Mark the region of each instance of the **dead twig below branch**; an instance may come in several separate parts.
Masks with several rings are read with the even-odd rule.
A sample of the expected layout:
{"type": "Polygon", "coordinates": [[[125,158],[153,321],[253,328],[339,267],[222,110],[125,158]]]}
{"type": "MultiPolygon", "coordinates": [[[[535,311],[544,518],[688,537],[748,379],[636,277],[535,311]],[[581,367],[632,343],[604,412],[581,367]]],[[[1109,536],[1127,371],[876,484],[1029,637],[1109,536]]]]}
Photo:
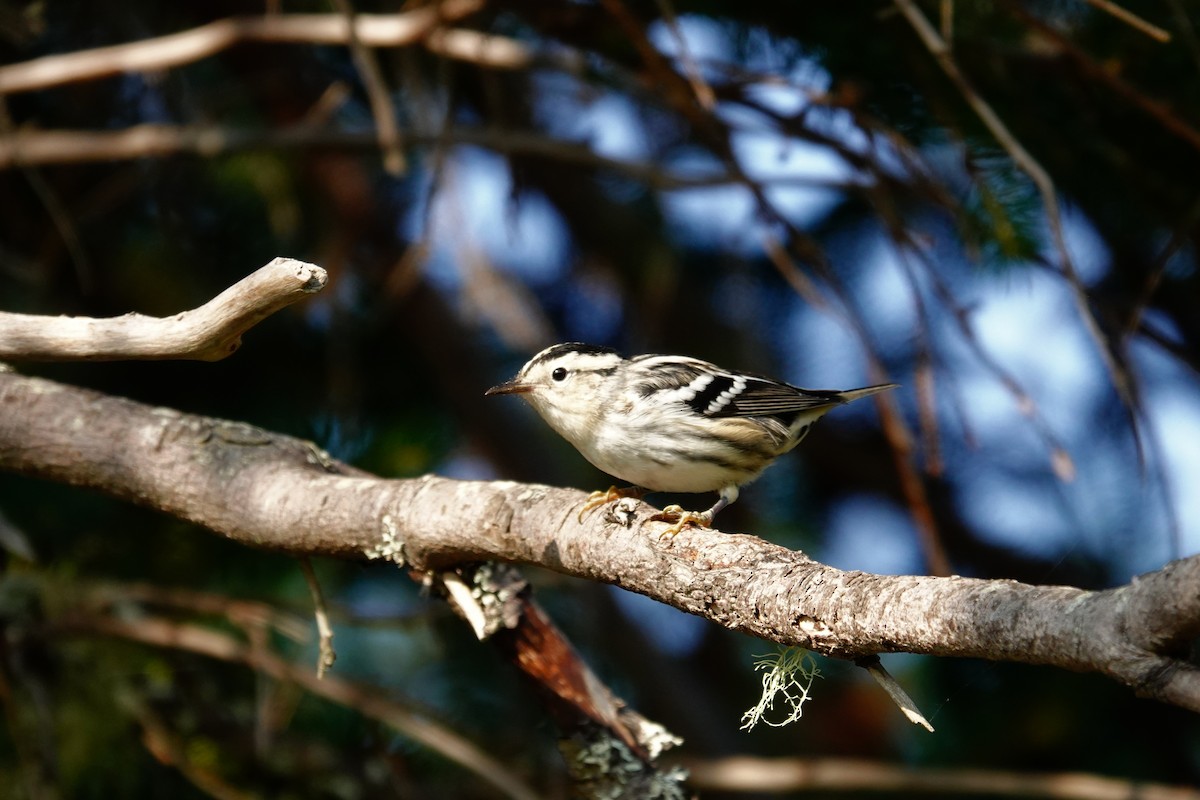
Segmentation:
{"type": "Polygon", "coordinates": [[[318,642],[318,658],[316,676],[322,679],[336,660],[336,653],[333,647],[333,632],[329,621],[326,603],[317,577],[309,558],[303,557],[299,559],[302,572],[308,585],[314,606],[314,615],[319,637],[318,642]]]}

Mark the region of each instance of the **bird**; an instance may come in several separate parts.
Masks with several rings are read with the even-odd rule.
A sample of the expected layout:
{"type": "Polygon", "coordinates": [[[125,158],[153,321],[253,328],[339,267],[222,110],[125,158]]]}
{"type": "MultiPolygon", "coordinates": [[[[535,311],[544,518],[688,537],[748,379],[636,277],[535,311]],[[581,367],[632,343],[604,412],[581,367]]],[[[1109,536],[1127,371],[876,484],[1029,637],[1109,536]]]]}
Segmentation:
{"type": "Polygon", "coordinates": [[[693,493],[718,492],[717,502],[704,512],[689,511],[671,504],[651,518],[673,523],[661,536],[673,537],[689,525],[711,529],[715,515],[738,499],[740,487],[756,479],[775,459],[796,447],[823,414],[848,402],[896,388],[892,383],[847,390],[809,390],[753,373],[725,369],[699,359],[677,355],[644,354],[626,358],[613,348],[573,342],[552,345],[531,358],[512,379],[486,390],[485,396],[518,395],[595,467],[631,485],[592,493],[579,513],[580,522],[587,511],[623,497],[641,498],[648,492],[693,493]]]}

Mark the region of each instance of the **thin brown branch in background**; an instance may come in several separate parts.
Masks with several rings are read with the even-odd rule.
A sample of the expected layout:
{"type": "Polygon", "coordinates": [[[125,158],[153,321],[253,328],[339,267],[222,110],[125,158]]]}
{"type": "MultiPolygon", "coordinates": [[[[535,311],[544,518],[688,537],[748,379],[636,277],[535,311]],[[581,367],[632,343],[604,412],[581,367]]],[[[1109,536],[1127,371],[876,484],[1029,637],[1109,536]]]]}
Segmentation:
{"type": "Polygon", "coordinates": [[[114,636],[158,647],[188,651],[226,662],[241,664],[265,674],[276,680],[297,684],[312,694],[352,709],[366,717],[376,720],[467,769],[513,800],[538,800],[539,796],[505,766],[454,731],[397,701],[388,698],[382,688],[355,683],[330,675],[319,679],[310,669],[292,664],[269,650],[254,648],[216,630],[145,615],[134,620],[79,611],[66,614],[54,625],[54,632],[62,634],[114,636]]]}
{"type": "Polygon", "coordinates": [[[302,643],[311,640],[311,633],[304,619],[295,614],[281,610],[267,603],[230,597],[223,594],[175,586],[162,586],[136,582],[132,583],[102,583],[87,591],[86,601],[90,610],[106,611],[131,602],[195,614],[220,616],[242,629],[269,627],[293,642],[302,643]]]}
{"type": "MultiPolygon", "coordinates": [[[[924,458],[926,472],[934,477],[942,474],[942,463],[937,408],[937,395],[935,363],[937,359],[929,311],[914,268],[909,259],[907,249],[897,246],[893,249],[894,255],[908,282],[913,305],[917,313],[917,336],[918,344],[915,369],[915,391],[917,403],[918,422],[922,443],[921,451],[924,458]]],[[[891,240],[895,246],[902,239],[903,234],[892,233],[891,240]]]]}
{"type": "Polygon", "coordinates": [[[764,252],[781,277],[786,281],[799,296],[815,309],[830,310],[830,302],[823,297],[818,286],[791,256],[781,242],[773,235],[766,233],[763,237],[764,252]]]}
{"type": "MultiPolygon", "coordinates": [[[[891,450],[901,489],[917,531],[927,570],[933,575],[947,576],[953,573],[923,481],[914,464],[912,437],[896,407],[894,398],[876,397],[876,404],[885,438],[891,450]]],[[[881,384],[889,380],[881,358],[872,344],[870,333],[842,285],[828,268],[819,270],[838,301],[838,306],[823,300],[813,306],[836,318],[853,333],[866,355],[870,380],[881,384]]],[[[804,296],[821,297],[785,248],[767,246],[770,259],[783,276],[804,296]]],[[[768,237],[767,245],[774,241],[768,237]]]]}
{"type": "Polygon", "coordinates": [[[1167,132],[1196,151],[1200,151],[1200,131],[1166,104],[1148,97],[1144,92],[1124,80],[1107,65],[1098,62],[1055,28],[1029,12],[1023,5],[1009,0],[1000,0],[1003,7],[1053,45],[1059,54],[1078,69],[1079,73],[1096,84],[1107,88],[1117,96],[1142,112],[1167,132]]]}
{"type": "Polygon", "coordinates": [[[374,52],[363,43],[358,34],[358,16],[350,0],[333,0],[335,7],[346,18],[348,25],[348,45],[353,60],[365,87],[376,127],[376,132],[385,170],[394,177],[402,175],[406,168],[403,144],[398,125],[396,111],[389,95],[388,89],[374,52]]]}
{"type": "Polygon", "coordinates": [[[1145,281],[1141,290],[1135,298],[1122,334],[1122,340],[1127,342],[1142,326],[1144,315],[1165,276],[1172,258],[1188,239],[1193,225],[1200,220],[1200,199],[1189,210],[1183,223],[1176,226],[1170,238],[1156,258],[1151,262],[1146,271],[1145,281]]]}
{"type": "MultiPolygon", "coordinates": [[[[25,131],[9,136],[0,136],[0,170],[23,164],[72,163],[185,155],[209,157],[255,149],[290,148],[319,148],[376,149],[379,145],[373,133],[320,130],[304,125],[263,132],[213,126],[180,126],[145,124],[119,131],[25,131]]],[[[642,183],[657,191],[669,192],[741,183],[743,177],[723,171],[697,175],[678,175],[653,162],[626,161],[601,155],[583,143],[558,140],[530,132],[456,127],[436,134],[410,133],[405,140],[413,146],[437,146],[445,144],[466,144],[486,147],[505,154],[536,156],[610,171],[619,176],[642,183]]],[[[861,181],[802,176],[781,176],[764,182],[774,187],[793,186],[859,192],[865,188],[861,181]]]]}
{"type": "Polygon", "coordinates": [[[1163,29],[1149,22],[1110,0],[1085,0],[1089,4],[1123,22],[1133,28],[1162,43],[1168,43],[1171,39],[1170,33],[1163,29]]]}
{"type": "MultiPolygon", "coordinates": [[[[893,459],[902,492],[917,530],[927,570],[931,575],[946,576],[955,574],[939,532],[936,517],[929,502],[925,484],[914,462],[912,438],[893,401],[877,400],[883,433],[893,454],[893,459]]],[[[875,374],[883,374],[877,368],[875,374]]]]}
{"type": "Polygon", "coordinates": [[[1045,442],[1050,455],[1051,468],[1060,480],[1068,482],[1074,480],[1076,473],[1075,465],[1067,449],[1048,422],[1037,403],[1012,373],[1005,368],[981,343],[971,321],[971,312],[956,299],[948,285],[942,279],[928,255],[910,239],[908,243],[908,250],[922,260],[932,289],[955,323],[963,339],[986,372],[990,373],[1011,396],[1019,412],[1029,420],[1040,438],[1045,442]]]}
{"type": "Polygon", "coordinates": [[[207,765],[200,764],[190,757],[186,742],[177,734],[155,713],[146,704],[130,700],[127,705],[135,706],[129,710],[141,729],[142,743],[153,758],[163,765],[176,770],[189,782],[203,793],[217,800],[254,800],[260,796],[255,792],[241,790],[224,780],[219,773],[207,765]]]}
{"type": "Polygon", "coordinates": [[[953,41],[954,35],[954,0],[940,0],[939,10],[941,37],[948,43],[953,41]]]}
{"type": "Polygon", "coordinates": [[[885,793],[889,795],[1010,797],[1043,800],[1200,800],[1200,790],[1141,781],[1131,781],[1084,773],[1056,773],[1034,774],[993,770],[913,768],[866,760],[826,758],[763,758],[736,756],[712,760],[689,759],[682,762],[691,774],[690,785],[699,791],[785,794],[856,793],[885,793]]]}
{"type": "MultiPolygon", "coordinates": [[[[76,82],[94,80],[132,72],[155,72],[182,66],[212,56],[238,44],[257,42],[350,45],[351,29],[345,16],[338,14],[287,14],[222,19],[182,32],[140,41],[50,56],[0,67],[0,95],[40,90],[76,82]]],[[[410,11],[387,15],[360,15],[356,18],[358,39],[365,45],[373,47],[401,46],[415,43],[443,24],[469,16],[484,7],[484,0],[445,0],[410,11]]]]}
{"type": "Polygon", "coordinates": [[[699,105],[711,112],[715,107],[715,97],[712,89],[705,80],[696,61],[691,54],[687,41],[679,24],[678,19],[670,0],[656,0],[659,11],[665,21],[679,52],[679,58],[685,74],[699,105]]]}
{"type": "Polygon", "coordinates": [[[959,67],[948,47],[913,0],[893,0],[923,44],[981,121],[1018,167],[1030,177],[1040,194],[1048,225],[1060,262],[1059,268],[1071,289],[1076,308],[1085,329],[1093,341],[1109,374],[1112,383],[1127,413],[1140,463],[1144,465],[1145,459],[1138,423],[1139,404],[1135,385],[1127,371],[1112,349],[1107,337],[1092,312],[1087,290],[1074,264],[1067,246],[1056,188],[1049,174],[1012,134],[996,112],[976,90],[959,67]]]}

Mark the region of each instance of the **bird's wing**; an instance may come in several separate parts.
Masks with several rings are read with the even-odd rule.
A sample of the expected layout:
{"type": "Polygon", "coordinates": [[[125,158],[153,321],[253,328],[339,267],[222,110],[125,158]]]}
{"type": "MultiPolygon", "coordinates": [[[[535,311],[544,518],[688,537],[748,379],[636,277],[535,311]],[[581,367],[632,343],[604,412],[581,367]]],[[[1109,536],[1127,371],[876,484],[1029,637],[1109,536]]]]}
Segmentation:
{"type": "MultiPolygon", "coordinates": [[[[845,402],[840,392],[829,390],[806,390],[773,380],[746,375],[730,376],[721,377],[734,378],[732,386],[737,386],[738,379],[744,380],[744,387],[730,398],[728,403],[704,412],[711,416],[769,416],[792,415],[800,412],[832,407],[845,402]]],[[[724,382],[714,378],[714,384],[724,382]]]]}
{"type": "Polygon", "coordinates": [[[828,390],[806,390],[756,375],[725,370],[707,362],[676,356],[642,356],[632,359],[646,367],[633,388],[643,397],[660,393],[660,400],[684,404],[696,413],[711,417],[747,416],[752,417],[793,416],[800,412],[831,407],[847,401],[840,392],[828,390]]]}

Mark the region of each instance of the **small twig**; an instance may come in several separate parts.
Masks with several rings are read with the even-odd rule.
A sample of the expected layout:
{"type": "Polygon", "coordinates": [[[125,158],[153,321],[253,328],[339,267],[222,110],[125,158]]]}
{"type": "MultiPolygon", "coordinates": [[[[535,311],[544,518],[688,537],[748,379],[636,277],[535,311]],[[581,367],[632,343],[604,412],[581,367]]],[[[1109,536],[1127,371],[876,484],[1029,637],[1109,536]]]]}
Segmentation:
{"type": "Polygon", "coordinates": [[[471,587],[467,586],[460,575],[452,571],[446,571],[439,576],[447,592],[449,601],[471,628],[478,640],[485,640],[488,636],[487,621],[483,610],[479,603],[472,595],[471,587]]]}
{"type": "Polygon", "coordinates": [[[831,311],[831,304],[822,294],[817,284],[809,277],[777,238],[769,233],[763,233],[763,247],[768,258],[781,276],[799,296],[814,308],[825,311],[831,311]]]}
{"type": "Polygon", "coordinates": [[[927,719],[920,711],[913,700],[883,666],[878,656],[857,659],[855,663],[867,671],[885,691],[909,721],[924,728],[931,733],[935,730],[927,719]]]}
{"type": "Polygon", "coordinates": [[[23,361],[66,361],[159,360],[178,359],[218,361],[238,350],[242,335],[269,315],[323,288],[328,277],[321,267],[280,256],[201,306],[170,317],[151,317],[133,313],[114,318],[56,317],[0,312],[0,360],[23,361]]]}
{"type": "Polygon", "coordinates": [[[698,64],[691,54],[685,37],[679,24],[678,19],[670,0],[656,0],[660,12],[679,50],[679,60],[688,81],[692,88],[697,100],[703,108],[712,111],[715,107],[715,98],[712,88],[708,85],[700,71],[698,64]]]}
{"type": "Polygon", "coordinates": [[[245,630],[267,626],[293,642],[304,643],[312,638],[304,619],[290,612],[281,610],[267,603],[231,597],[222,594],[174,586],[163,586],[138,582],[128,583],[100,583],[87,591],[87,604],[92,610],[101,611],[120,606],[131,602],[159,608],[166,608],[201,615],[213,615],[224,617],[232,624],[245,630]]]}
{"type": "Polygon", "coordinates": [[[914,371],[918,418],[918,427],[922,436],[922,450],[927,474],[938,476],[942,473],[942,463],[937,410],[935,362],[936,356],[931,332],[933,327],[928,309],[914,268],[905,249],[898,244],[905,238],[903,232],[894,232],[892,236],[895,256],[909,284],[913,304],[917,314],[917,340],[919,344],[914,371]]]}
{"type": "MultiPolygon", "coordinates": [[[[916,528],[928,571],[934,575],[947,576],[952,573],[949,557],[939,535],[936,518],[929,503],[925,486],[912,460],[912,440],[907,427],[895,409],[894,401],[879,397],[876,402],[884,435],[892,452],[898,478],[916,528]]],[[[784,247],[768,236],[765,241],[770,259],[784,277],[805,299],[847,326],[858,340],[866,355],[872,380],[886,383],[886,372],[860,315],[855,312],[851,299],[829,269],[822,269],[823,275],[839,305],[827,302],[801,270],[784,247]]],[[[761,202],[766,203],[766,197],[760,194],[761,202]]]]}
{"type": "Polygon", "coordinates": [[[395,109],[389,96],[387,86],[373,51],[364,44],[358,34],[358,16],[349,0],[334,0],[334,4],[348,22],[348,46],[367,93],[376,127],[376,135],[383,154],[384,169],[395,178],[402,175],[406,168],[403,144],[397,122],[395,109]]]}
{"type": "Polygon", "coordinates": [[[941,0],[939,9],[941,37],[948,43],[953,40],[954,25],[954,0],[941,0]]]}
{"type": "Polygon", "coordinates": [[[1024,4],[1006,0],[1000,0],[1001,4],[1015,16],[1033,29],[1055,47],[1066,62],[1075,66],[1083,76],[1096,84],[1107,88],[1121,99],[1140,111],[1160,126],[1163,130],[1195,151],[1200,151],[1200,130],[1192,125],[1167,103],[1153,99],[1137,87],[1129,83],[1106,65],[1098,62],[1055,28],[1027,10],[1024,4]]]}
{"type": "Polygon", "coordinates": [[[152,711],[148,704],[139,700],[129,699],[124,703],[141,728],[142,743],[153,758],[163,765],[175,769],[189,782],[204,794],[216,800],[253,800],[258,793],[244,791],[226,781],[219,772],[210,765],[199,764],[191,757],[186,743],[181,736],[172,731],[165,721],[152,711]]]}
{"type": "Polygon", "coordinates": [[[1171,36],[1169,32],[1145,20],[1126,9],[1108,0],[1085,0],[1089,4],[1123,22],[1133,28],[1162,43],[1170,42],[1171,36]]]}
{"type": "Polygon", "coordinates": [[[1171,259],[1189,238],[1194,225],[1200,220],[1200,198],[1198,198],[1184,216],[1182,222],[1176,226],[1170,238],[1159,254],[1151,263],[1146,271],[1146,278],[1142,289],[1137,295],[1122,334],[1122,342],[1127,341],[1141,327],[1143,316],[1167,271],[1171,259]]]}
{"type": "Polygon", "coordinates": [[[318,679],[324,678],[327,671],[333,666],[337,656],[332,644],[333,632],[329,622],[327,606],[318,580],[309,557],[300,557],[299,563],[312,597],[314,608],[314,615],[319,637],[318,645],[319,650],[316,674],[318,679]]]}
{"type": "Polygon", "coordinates": [[[1033,397],[1024,389],[1019,380],[1000,363],[981,343],[972,325],[970,311],[959,303],[949,287],[937,272],[934,264],[927,254],[910,238],[907,243],[910,252],[914,253],[923,263],[932,289],[955,323],[963,339],[985,370],[991,374],[1011,396],[1019,412],[1028,419],[1049,450],[1051,467],[1060,481],[1069,482],[1075,479],[1076,469],[1073,461],[1065,446],[1050,426],[1033,397]]]}

